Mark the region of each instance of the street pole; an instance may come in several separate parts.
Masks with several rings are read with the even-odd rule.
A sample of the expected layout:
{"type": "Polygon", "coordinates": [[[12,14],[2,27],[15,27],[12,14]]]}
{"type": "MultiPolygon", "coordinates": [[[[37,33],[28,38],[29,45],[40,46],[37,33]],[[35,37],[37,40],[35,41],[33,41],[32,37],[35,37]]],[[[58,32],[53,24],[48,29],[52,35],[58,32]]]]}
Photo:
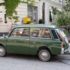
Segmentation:
{"type": "MultiPolygon", "coordinates": [[[[5,23],[7,23],[7,19],[6,10],[5,12],[5,18],[4,16],[5,20],[5,23]]],[[[5,10],[6,8],[6,0],[4,0],[5,10]]]]}

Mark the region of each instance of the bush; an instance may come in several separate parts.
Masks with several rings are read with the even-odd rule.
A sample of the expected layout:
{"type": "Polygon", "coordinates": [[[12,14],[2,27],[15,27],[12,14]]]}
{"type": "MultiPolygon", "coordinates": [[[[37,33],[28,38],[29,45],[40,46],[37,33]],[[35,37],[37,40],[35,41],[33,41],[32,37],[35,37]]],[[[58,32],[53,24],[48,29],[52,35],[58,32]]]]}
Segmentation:
{"type": "Polygon", "coordinates": [[[70,25],[70,17],[64,14],[62,14],[58,16],[57,19],[57,25],[60,26],[66,26],[70,25]]]}

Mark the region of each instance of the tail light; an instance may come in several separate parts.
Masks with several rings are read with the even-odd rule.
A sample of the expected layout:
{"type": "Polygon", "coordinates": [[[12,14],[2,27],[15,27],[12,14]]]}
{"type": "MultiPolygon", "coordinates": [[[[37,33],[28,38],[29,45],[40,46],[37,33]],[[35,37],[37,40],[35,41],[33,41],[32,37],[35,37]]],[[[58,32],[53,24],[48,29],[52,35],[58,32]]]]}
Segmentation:
{"type": "Polygon", "coordinates": [[[62,42],[61,45],[61,54],[64,54],[64,42],[62,42]]]}
{"type": "Polygon", "coordinates": [[[64,42],[61,43],[61,48],[64,48],[64,42]]]}

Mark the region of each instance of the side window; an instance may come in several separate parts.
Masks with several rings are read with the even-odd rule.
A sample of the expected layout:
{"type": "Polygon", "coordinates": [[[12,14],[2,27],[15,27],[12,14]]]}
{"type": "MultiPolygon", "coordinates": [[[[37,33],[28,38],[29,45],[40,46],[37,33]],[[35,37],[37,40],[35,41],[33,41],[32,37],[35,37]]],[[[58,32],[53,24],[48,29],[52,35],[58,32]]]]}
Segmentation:
{"type": "Polygon", "coordinates": [[[51,38],[51,34],[49,29],[47,28],[43,28],[42,31],[41,37],[44,38],[51,38]]]}
{"type": "Polygon", "coordinates": [[[12,36],[16,37],[17,36],[29,36],[30,33],[28,32],[30,32],[29,29],[30,28],[18,28],[14,29],[11,35],[12,36]]]}
{"type": "Polygon", "coordinates": [[[59,33],[57,31],[58,38],[61,40],[59,41],[63,41],[63,40],[59,33]]]}
{"type": "Polygon", "coordinates": [[[46,28],[31,28],[30,32],[31,36],[31,37],[35,37],[46,38],[51,38],[50,30],[46,28]]]}
{"type": "Polygon", "coordinates": [[[58,39],[58,36],[55,30],[51,30],[51,31],[53,35],[54,39],[58,39]]]}
{"type": "Polygon", "coordinates": [[[40,29],[41,28],[31,28],[30,31],[31,37],[39,37],[40,29]]]}

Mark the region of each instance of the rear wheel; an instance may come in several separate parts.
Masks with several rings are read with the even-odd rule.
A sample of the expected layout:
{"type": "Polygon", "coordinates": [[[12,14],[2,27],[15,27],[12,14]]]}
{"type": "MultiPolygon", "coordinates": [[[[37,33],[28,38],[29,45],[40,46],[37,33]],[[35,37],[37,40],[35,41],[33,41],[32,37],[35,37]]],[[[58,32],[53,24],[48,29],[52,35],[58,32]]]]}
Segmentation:
{"type": "Polygon", "coordinates": [[[0,45],[0,57],[4,57],[6,55],[6,51],[4,47],[0,45]]]}
{"type": "Polygon", "coordinates": [[[46,62],[50,60],[51,59],[51,55],[49,51],[46,49],[41,49],[40,51],[39,49],[38,56],[41,61],[42,61],[46,62]]]}

